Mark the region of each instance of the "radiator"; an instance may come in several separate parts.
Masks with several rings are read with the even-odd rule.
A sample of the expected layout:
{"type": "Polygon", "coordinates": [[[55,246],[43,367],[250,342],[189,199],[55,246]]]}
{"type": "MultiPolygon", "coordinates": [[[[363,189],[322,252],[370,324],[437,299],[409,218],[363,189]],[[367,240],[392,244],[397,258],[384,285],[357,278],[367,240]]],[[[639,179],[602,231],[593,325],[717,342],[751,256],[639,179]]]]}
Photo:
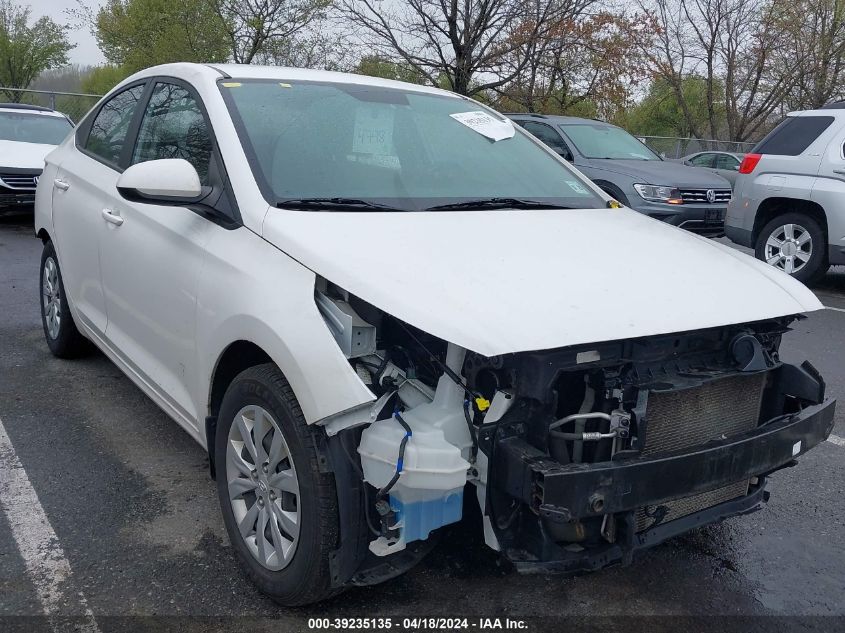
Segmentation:
{"type": "MultiPolygon", "coordinates": [[[[730,437],[755,428],[758,422],[767,373],[735,374],[710,381],[699,387],[666,392],[651,392],[648,397],[646,411],[647,431],[642,454],[646,456],[688,449],[722,437],[730,437]]],[[[744,495],[748,493],[748,480],[742,480],[721,488],[663,503],[667,510],[662,522],[667,522],[744,495]]],[[[636,514],[637,531],[647,529],[655,519],[647,515],[646,508],[640,508],[636,514]]],[[[649,512],[654,513],[656,507],[648,507],[649,512]]]]}

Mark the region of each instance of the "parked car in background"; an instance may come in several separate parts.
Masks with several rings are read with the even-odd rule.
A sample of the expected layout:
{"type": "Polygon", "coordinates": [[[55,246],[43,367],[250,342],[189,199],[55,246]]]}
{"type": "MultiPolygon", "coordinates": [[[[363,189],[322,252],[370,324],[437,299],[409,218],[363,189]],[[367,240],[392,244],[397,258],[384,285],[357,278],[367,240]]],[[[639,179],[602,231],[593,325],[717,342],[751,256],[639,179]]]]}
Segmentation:
{"type": "Polygon", "coordinates": [[[484,105],[440,89],[358,75],[251,65],[172,64],[145,69],[115,87],[48,158],[36,199],[35,232],[43,241],[40,282],[42,323],[47,346],[58,357],[73,357],[93,342],[207,451],[231,548],[250,580],[281,604],[298,605],[328,598],[344,588],[386,582],[419,562],[436,543],[436,529],[463,519],[464,497],[483,515],[476,537],[525,571],[581,572],[632,560],[635,552],[697,527],[753,511],[767,499],[766,478],[829,437],[835,408],[813,366],[785,364],[777,355],[782,336],[800,314],[823,308],[809,289],[747,256],[622,208],[541,142],[484,105]]]}
{"type": "Polygon", "coordinates": [[[737,244],[754,248],[756,257],[806,283],[811,283],[823,276],[831,265],[845,264],[845,127],[845,112],[839,103],[830,108],[791,113],[745,157],[740,167],[726,221],[726,235],[737,244]]]}
{"type": "Polygon", "coordinates": [[[701,168],[712,172],[728,180],[733,185],[735,182],[741,162],[745,154],[717,151],[703,151],[683,157],[677,160],[688,166],[701,168]]]}
{"type": "Polygon", "coordinates": [[[714,237],[723,235],[724,214],[731,196],[731,184],[723,178],[707,171],[664,160],[640,141],[621,128],[604,122],[582,118],[536,114],[508,114],[509,117],[575,166],[607,193],[623,204],[649,216],[703,235],[714,237]]]}
{"type": "Polygon", "coordinates": [[[34,203],[36,186],[44,165],[45,156],[57,146],[69,133],[73,128],[71,121],[64,115],[47,108],[31,105],[13,104],[0,104],[0,213],[30,207],[34,203]]]}

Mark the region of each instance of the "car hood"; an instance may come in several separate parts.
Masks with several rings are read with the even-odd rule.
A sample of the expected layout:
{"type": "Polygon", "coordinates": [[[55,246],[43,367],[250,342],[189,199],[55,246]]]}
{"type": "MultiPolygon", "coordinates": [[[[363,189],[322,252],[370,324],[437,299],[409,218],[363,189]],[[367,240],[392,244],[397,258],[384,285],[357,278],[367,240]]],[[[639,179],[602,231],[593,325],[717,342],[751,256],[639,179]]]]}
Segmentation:
{"type": "Polygon", "coordinates": [[[55,149],[55,145],[33,143],[14,141],[0,140],[0,170],[4,167],[16,169],[20,168],[25,169],[43,169],[46,155],[55,149]]]}
{"type": "Polygon", "coordinates": [[[269,208],[263,224],[263,237],[311,270],[384,311],[435,336],[487,356],[707,328],[817,310],[823,306],[808,289],[785,274],[735,250],[625,209],[438,212],[309,212],[269,208]]]}
{"type": "Polygon", "coordinates": [[[590,167],[627,176],[636,179],[642,184],[662,185],[680,188],[730,188],[730,183],[722,177],[712,172],[699,168],[672,161],[617,160],[601,159],[592,159],[588,162],[590,167]]]}

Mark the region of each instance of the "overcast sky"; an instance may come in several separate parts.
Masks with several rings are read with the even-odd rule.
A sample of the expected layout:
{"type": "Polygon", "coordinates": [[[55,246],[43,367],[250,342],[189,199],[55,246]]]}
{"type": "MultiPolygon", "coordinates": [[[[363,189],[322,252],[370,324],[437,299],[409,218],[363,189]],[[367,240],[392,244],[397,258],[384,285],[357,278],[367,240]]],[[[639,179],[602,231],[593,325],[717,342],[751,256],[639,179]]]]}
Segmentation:
{"type": "MultiPolygon", "coordinates": [[[[73,28],[69,35],[71,42],[77,46],[69,52],[70,62],[84,65],[96,65],[106,62],[99,50],[95,39],[87,27],[78,28],[65,12],[70,9],[80,6],[77,0],[22,0],[21,5],[29,2],[32,9],[32,13],[35,18],[45,15],[51,16],[55,22],[62,24],[71,24],[73,28]]],[[[84,0],[86,5],[95,8],[101,4],[101,0],[84,0]]]]}

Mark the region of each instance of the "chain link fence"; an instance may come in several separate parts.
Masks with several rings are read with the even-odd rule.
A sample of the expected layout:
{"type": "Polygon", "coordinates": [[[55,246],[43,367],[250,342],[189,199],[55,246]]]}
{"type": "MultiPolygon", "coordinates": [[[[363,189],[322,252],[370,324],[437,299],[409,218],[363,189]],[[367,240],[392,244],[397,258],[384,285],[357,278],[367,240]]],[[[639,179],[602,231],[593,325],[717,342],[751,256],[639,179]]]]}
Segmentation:
{"type": "Polygon", "coordinates": [[[0,87],[0,102],[19,103],[47,107],[58,111],[66,115],[75,123],[82,119],[85,115],[101,97],[102,95],[24,89],[20,89],[0,87]]]}
{"type": "Polygon", "coordinates": [[[721,151],[744,154],[750,151],[756,143],[750,143],[691,138],[654,136],[638,136],[636,137],[654,151],[665,158],[675,159],[702,151],[721,151]]]}

